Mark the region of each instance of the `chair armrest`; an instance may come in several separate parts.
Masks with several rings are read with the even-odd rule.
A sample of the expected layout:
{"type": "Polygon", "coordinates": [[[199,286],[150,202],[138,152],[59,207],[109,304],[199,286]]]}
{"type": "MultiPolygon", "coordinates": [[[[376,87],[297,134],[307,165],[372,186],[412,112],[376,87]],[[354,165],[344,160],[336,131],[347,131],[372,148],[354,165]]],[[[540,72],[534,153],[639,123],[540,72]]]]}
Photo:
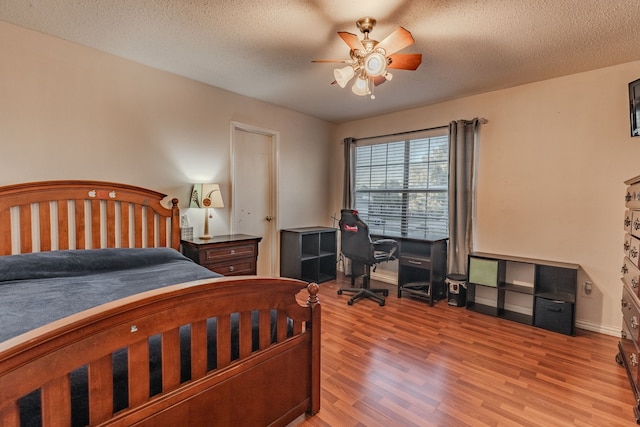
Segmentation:
{"type": "Polygon", "coordinates": [[[382,252],[386,253],[389,259],[394,259],[396,250],[398,245],[396,240],[390,239],[380,239],[373,242],[373,247],[375,252],[382,252]]]}

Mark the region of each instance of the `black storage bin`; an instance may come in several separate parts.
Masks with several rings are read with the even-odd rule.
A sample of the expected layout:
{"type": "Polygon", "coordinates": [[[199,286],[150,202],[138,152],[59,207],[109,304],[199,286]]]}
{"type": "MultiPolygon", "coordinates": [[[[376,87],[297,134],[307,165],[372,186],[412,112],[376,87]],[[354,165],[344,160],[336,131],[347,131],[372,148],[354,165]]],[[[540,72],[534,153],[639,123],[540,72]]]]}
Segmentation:
{"type": "Polygon", "coordinates": [[[445,282],[447,283],[448,304],[452,306],[461,307],[467,306],[466,305],[467,277],[461,274],[447,274],[445,282]]]}
{"type": "Polygon", "coordinates": [[[573,335],[573,314],[574,304],[570,302],[552,300],[540,297],[535,297],[535,307],[534,326],[568,335],[573,335]]]}

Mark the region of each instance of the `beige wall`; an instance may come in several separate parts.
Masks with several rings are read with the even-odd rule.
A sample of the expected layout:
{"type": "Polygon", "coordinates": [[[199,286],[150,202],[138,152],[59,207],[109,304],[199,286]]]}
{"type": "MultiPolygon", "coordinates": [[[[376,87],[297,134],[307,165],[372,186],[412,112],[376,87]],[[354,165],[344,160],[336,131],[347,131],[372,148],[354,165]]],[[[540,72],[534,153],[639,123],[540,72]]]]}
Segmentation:
{"type": "MultiPolygon", "coordinates": [[[[229,231],[230,159],[230,122],[234,121],[278,131],[280,135],[279,172],[280,228],[313,224],[330,225],[328,184],[330,171],[326,166],[330,161],[329,139],[334,126],[320,120],[141,65],[75,44],[0,22],[0,145],[0,185],[31,181],[58,179],[92,179],[127,183],[154,189],[179,198],[184,208],[190,194],[190,183],[210,180],[221,184],[226,208],[214,211],[215,235],[229,231]]],[[[202,227],[203,215],[189,212],[195,227],[202,227]]]]}
{"type": "MultiPolygon", "coordinates": [[[[452,120],[485,117],[490,121],[481,128],[478,157],[476,250],[577,263],[581,265],[579,284],[590,279],[596,290],[587,298],[579,292],[577,307],[577,320],[580,327],[612,334],[619,334],[621,322],[620,305],[624,202],[625,180],[640,174],[640,138],[630,138],[629,131],[627,83],[640,77],[640,61],[437,104],[339,125],[334,140],[334,163],[341,164],[341,140],[346,136],[362,137],[444,125],[452,120]]],[[[334,195],[333,209],[338,210],[341,204],[340,176],[333,180],[334,195]]]]}

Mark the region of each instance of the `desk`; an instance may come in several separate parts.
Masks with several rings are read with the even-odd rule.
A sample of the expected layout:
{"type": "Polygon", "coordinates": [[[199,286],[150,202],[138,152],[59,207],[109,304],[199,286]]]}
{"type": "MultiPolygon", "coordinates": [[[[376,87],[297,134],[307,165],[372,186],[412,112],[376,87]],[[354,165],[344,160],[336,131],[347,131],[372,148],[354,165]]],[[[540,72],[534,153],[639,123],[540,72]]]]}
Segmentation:
{"type": "Polygon", "coordinates": [[[402,297],[403,292],[425,299],[432,305],[434,301],[444,298],[446,293],[445,282],[447,263],[447,245],[448,237],[440,236],[427,236],[425,240],[391,237],[399,243],[398,284],[398,298],[402,297]]]}
{"type": "Polygon", "coordinates": [[[197,263],[215,272],[226,276],[243,275],[255,275],[257,267],[258,245],[262,238],[243,234],[215,236],[211,239],[204,240],[197,238],[186,240],[181,240],[183,254],[197,263]]]}

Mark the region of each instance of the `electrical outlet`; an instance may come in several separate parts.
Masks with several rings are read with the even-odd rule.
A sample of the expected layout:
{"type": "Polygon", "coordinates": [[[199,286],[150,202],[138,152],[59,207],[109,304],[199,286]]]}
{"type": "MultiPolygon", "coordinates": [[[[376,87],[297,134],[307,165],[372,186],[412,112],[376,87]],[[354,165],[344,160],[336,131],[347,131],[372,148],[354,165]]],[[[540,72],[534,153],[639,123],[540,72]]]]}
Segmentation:
{"type": "Polygon", "coordinates": [[[585,281],[582,288],[582,295],[585,297],[591,297],[593,290],[593,283],[590,281],[585,281]]]}

